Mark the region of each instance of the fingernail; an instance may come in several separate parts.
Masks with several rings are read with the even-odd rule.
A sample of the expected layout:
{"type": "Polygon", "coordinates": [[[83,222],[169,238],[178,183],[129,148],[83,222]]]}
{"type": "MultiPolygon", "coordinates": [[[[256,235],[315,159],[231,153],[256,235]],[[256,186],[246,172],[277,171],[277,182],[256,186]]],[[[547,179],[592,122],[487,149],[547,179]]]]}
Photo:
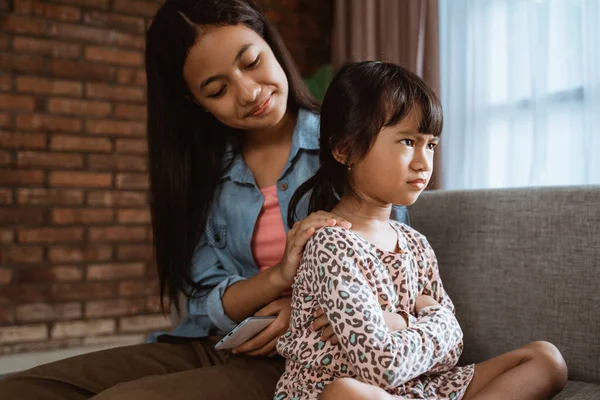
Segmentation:
{"type": "Polygon", "coordinates": [[[350,229],[352,226],[353,225],[349,222],[345,222],[342,224],[345,229],[350,229]]]}

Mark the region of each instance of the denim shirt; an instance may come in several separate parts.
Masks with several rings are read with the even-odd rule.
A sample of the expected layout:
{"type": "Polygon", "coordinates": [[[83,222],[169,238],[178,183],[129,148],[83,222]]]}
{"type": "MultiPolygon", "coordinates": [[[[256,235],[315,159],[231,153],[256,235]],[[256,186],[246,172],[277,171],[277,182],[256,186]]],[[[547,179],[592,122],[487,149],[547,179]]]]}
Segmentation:
{"type": "MultiPolygon", "coordinates": [[[[175,336],[196,337],[225,334],[238,325],[225,314],[221,298],[228,287],[237,282],[251,277],[259,273],[251,249],[251,240],[264,198],[242,156],[238,154],[227,171],[223,175],[213,200],[204,234],[196,248],[192,261],[192,279],[208,288],[191,299],[187,299],[187,314],[171,334],[175,336]]],[[[319,166],[319,130],[320,120],[318,115],[301,109],[298,114],[296,126],[294,130],[291,148],[288,160],[277,182],[277,195],[286,232],[290,231],[286,221],[289,202],[296,189],[316,172],[319,166]]],[[[393,207],[392,218],[408,224],[408,214],[405,207],[393,207]]],[[[305,203],[304,210],[299,210],[299,217],[304,218],[307,212],[305,203]]]]}

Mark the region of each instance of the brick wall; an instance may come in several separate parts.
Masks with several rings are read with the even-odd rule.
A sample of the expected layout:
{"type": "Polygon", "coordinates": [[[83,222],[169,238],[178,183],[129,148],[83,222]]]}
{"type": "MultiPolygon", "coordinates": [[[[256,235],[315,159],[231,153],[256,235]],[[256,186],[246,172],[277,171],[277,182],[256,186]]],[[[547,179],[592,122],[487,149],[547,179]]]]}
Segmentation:
{"type": "MultiPolygon", "coordinates": [[[[143,70],[144,32],[149,20],[161,2],[148,0],[16,0],[0,1],[0,354],[100,344],[125,344],[141,342],[148,331],[168,327],[168,321],[160,314],[155,268],[153,264],[147,195],[145,127],[145,78],[143,70]]],[[[310,74],[329,60],[331,3],[319,0],[262,0],[269,10],[269,16],[280,29],[303,73],[310,74]]]]}

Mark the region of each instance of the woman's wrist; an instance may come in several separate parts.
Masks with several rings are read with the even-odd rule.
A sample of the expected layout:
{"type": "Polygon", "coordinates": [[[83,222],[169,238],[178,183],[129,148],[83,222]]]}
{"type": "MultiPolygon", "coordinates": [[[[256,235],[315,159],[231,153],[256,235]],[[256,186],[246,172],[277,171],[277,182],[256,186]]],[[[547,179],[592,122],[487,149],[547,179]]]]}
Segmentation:
{"type": "Polygon", "coordinates": [[[273,287],[282,292],[286,290],[291,286],[293,282],[288,282],[285,278],[283,272],[283,262],[281,261],[267,270],[270,274],[269,279],[273,287]]]}

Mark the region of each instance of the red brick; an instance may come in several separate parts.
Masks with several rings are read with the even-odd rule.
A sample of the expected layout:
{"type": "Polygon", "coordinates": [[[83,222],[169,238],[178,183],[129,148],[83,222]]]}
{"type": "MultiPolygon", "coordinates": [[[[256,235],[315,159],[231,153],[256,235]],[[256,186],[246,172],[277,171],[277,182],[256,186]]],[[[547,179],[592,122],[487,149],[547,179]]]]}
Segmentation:
{"type": "Polygon", "coordinates": [[[15,317],[14,316],[14,311],[12,306],[0,306],[0,325],[10,325],[14,324],[15,317]]]}
{"type": "Polygon", "coordinates": [[[140,227],[111,226],[113,227],[91,227],[89,230],[89,241],[118,242],[124,241],[128,242],[145,240],[146,236],[145,228],[140,227]]]}
{"type": "MultiPolygon", "coordinates": [[[[10,114],[4,113],[0,113],[0,128],[6,128],[11,127],[12,123],[12,119],[10,114]]],[[[0,134],[2,134],[1,131],[0,134]]]]}
{"type": "Polygon", "coordinates": [[[0,189],[0,205],[9,205],[13,204],[13,191],[10,189],[0,189]]]}
{"type": "Polygon", "coordinates": [[[145,31],[144,19],[139,17],[125,16],[116,14],[97,11],[84,12],[84,22],[87,24],[97,26],[103,28],[113,29],[119,31],[126,31],[143,34],[145,31]]]}
{"type": "Polygon", "coordinates": [[[3,170],[0,174],[0,185],[17,185],[22,186],[35,185],[39,185],[43,183],[45,179],[45,175],[43,171],[29,170],[3,170]]]}
{"type": "Polygon", "coordinates": [[[0,150],[0,166],[7,166],[13,164],[12,159],[11,153],[7,151],[4,151],[0,150]]]}
{"type": "Polygon", "coordinates": [[[120,69],[117,73],[117,82],[121,84],[133,85],[140,86],[146,86],[146,78],[145,71],[140,69],[141,70],[127,69],[120,69]]]}
{"type": "Polygon", "coordinates": [[[85,209],[56,209],[52,210],[51,219],[53,223],[57,225],[72,224],[92,224],[113,222],[114,218],[114,211],[111,209],[91,209],[87,208],[85,209]]]}
{"type": "Polygon", "coordinates": [[[145,102],[146,98],[144,89],[137,87],[130,87],[109,85],[97,83],[86,83],[86,93],[87,97],[112,100],[117,101],[130,101],[145,102]]]}
{"type": "Polygon", "coordinates": [[[44,58],[37,56],[20,55],[12,53],[2,53],[0,56],[0,69],[6,72],[29,73],[44,73],[46,68],[44,58]]]}
{"type": "Polygon", "coordinates": [[[109,207],[114,206],[140,206],[148,204],[147,192],[121,191],[90,191],[87,196],[87,204],[94,206],[105,206],[109,207]]]}
{"type": "Polygon", "coordinates": [[[89,101],[78,99],[71,99],[55,98],[49,100],[48,108],[51,113],[58,114],[84,115],[89,116],[105,116],[110,114],[112,107],[110,103],[98,101],[89,101]]]}
{"type": "MultiPolygon", "coordinates": [[[[160,296],[149,296],[146,301],[146,310],[151,312],[155,312],[158,313],[163,311],[160,304],[160,296]]],[[[165,308],[167,311],[170,307],[169,306],[169,302],[165,300],[165,308]]]]}
{"type": "Polygon", "coordinates": [[[142,136],[146,134],[145,124],[141,122],[130,122],[110,120],[88,120],[86,123],[86,130],[87,134],[100,135],[136,136],[142,136]]]}
{"type": "Polygon", "coordinates": [[[108,173],[78,172],[68,171],[58,171],[49,173],[49,185],[53,186],[74,187],[110,187],[112,184],[112,174],[108,173]]]}
{"type": "Polygon", "coordinates": [[[91,46],[86,48],[85,53],[85,58],[90,61],[104,63],[138,67],[143,65],[143,57],[141,52],[131,51],[109,48],[91,46]]]}
{"type": "Polygon", "coordinates": [[[23,37],[15,37],[13,43],[14,50],[19,53],[30,53],[56,57],[73,58],[79,58],[83,52],[80,44],[61,41],[23,37]]]}
{"type": "Polygon", "coordinates": [[[82,303],[58,303],[54,304],[46,303],[35,303],[16,306],[16,314],[18,322],[33,322],[59,320],[66,320],[80,318],[82,317],[82,303]]]}
{"type": "Polygon", "coordinates": [[[48,152],[17,152],[17,165],[21,167],[34,167],[57,168],[79,168],[83,166],[83,156],[76,154],[64,154],[48,152]]]}
{"type": "Polygon", "coordinates": [[[116,139],[115,144],[115,150],[117,153],[138,154],[147,154],[147,141],[142,139],[116,139]]]}
{"type": "Polygon", "coordinates": [[[50,144],[51,149],[55,150],[70,151],[93,152],[110,152],[112,149],[112,145],[110,139],[106,138],[94,138],[74,136],[53,135],[50,144]]]}
{"type": "Polygon", "coordinates": [[[0,142],[3,148],[41,149],[46,147],[47,138],[45,134],[31,134],[8,132],[0,132],[0,142]]]}
{"type": "Polygon", "coordinates": [[[8,35],[0,35],[0,50],[2,50],[3,51],[8,49],[10,41],[10,36],[8,35]]]}
{"type": "Polygon", "coordinates": [[[147,224],[151,222],[150,213],[148,209],[138,210],[140,209],[129,209],[127,210],[118,210],[118,217],[117,219],[119,223],[147,224]]]}
{"type": "Polygon", "coordinates": [[[171,322],[168,317],[161,314],[154,314],[150,315],[143,315],[131,317],[125,317],[120,319],[120,332],[129,332],[150,331],[171,328],[171,322]]]}
{"type": "Polygon", "coordinates": [[[87,280],[117,280],[127,278],[143,277],[145,270],[145,264],[141,262],[137,263],[126,263],[104,264],[97,264],[88,266],[87,273],[87,280]]]}
{"type": "Polygon", "coordinates": [[[116,104],[114,114],[119,117],[127,118],[137,120],[141,120],[146,121],[146,117],[147,115],[146,110],[146,106],[125,104],[116,104]]]}
{"type": "Polygon", "coordinates": [[[142,334],[129,334],[125,335],[113,335],[109,336],[87,337],[83,339],[83,346],[113,346],[117,347],[140,344],[144,343],[146,339],[146,335],[142,334]]]}
{"type": "Polygon", "coordinates": [[[145,306],[145,301],[142,299],[118,299],[116,300],[108,300],[94,301],[86,303],[85,312],[85,318],[91,318],[117,316],[138,314],[144,310],[145,306]]]}
{"type": "Polygon", "coordinates": [[[83,190],[63,189],[19,189],[17,195],[18,203],[25,205],[77,205],[83,203],[83,190]]]}
{"type": "Polygon", "coordinates": [[[147,174],[117,174],[116,179],[116,184],[117,188],[130,189],[146,189],[149,187],[148,178],[147,174]]]}
{"type": "Polygon", "coordinates": [[[123,261],[140,260],[144,260],[146,261],[154,259],[154,251],[152,245],[146,244],[140,244],[138,245],[122,245],[117,248],[117,258],[123,261]]]}
{"type": "Polygon", "coordinates": [[[28,92],[40,94],[64,95],[71,96],[81,96],[83,92],[83,84],[80,82],[64,80],[58,80],[35,77],[19,76],[17,79],[17,90],[20,92],[28,92]]]}
{"type": "Polygon", "coordinates": [[[116,38],[116,45],[120,47],[129,48],[140,50],[143,50],[145,47],[145,37],[142,35],[131,34],[123,33],[119,33],[116,38]]]}
{"type": "Polygon", "coordinates": [[[54,298],[58,300],[95,300],[103,298],[113,298],[116,293],[116,287],[114,282],[87,282],[83,283],[65,283],[52,285],[52,293],[54,298]]]}
{"type": "Polygon", "coordinates": [[[0,254],[0,263],[5,264],[26,264],[37,263],[41,262],[43,258],[44,252],[42,247],[22,247],[14,246],[4,250],[0,254]]]}
{"type": "Polygon", "coordinates": [[[12,348],[15,354],[22,353],[34,353],[38,352],[81,347],[83,340],[80,338],[69,338],[71,339],[51,340],[46,340],[41,342],[25,343],[21,343],[13,345],[12,348]]]}
{"type": "Polygon", "coordinates": [[[14,233],[12,230],[8,229],[0,229],[0,243],[12,243],[14,240],[14,233]]]}
{"type": "Polygon", "coordinates": [[[145,172],[147,169],[147,158],[143,156],[121,155],[88,155],[88,167],[92,170],[126,171],[134,171],[145,172]]]}
{"type": "Polygon", "coordinates": [[[10,91],[12,88],[12,76],[9,74],[2,74],[4,75],[0,75],[0,90],[10,91]]]}
{"type": "Polygon", "coordinates": [[[0,224],[5,225],[37,225],[42,224],[45,220],[45,212],[43,209],[39,209],[6,207],[0,207],[0,224]]]}
{"type": "Polygon", "coordinates": [[[33,97],[29,96],[0,93],[0,109],[7,110],[18,110],[33,111],[35,108],[35,102],[33,97]]]}
{"type": "Polygon", "coordinates": [[[11,283],[12,279],[12,269],[6,268],[0,268],[0,285],[5,285],[11,283]]]}
{"type": "Polygon", "coordinates": [[[13,343],[37,341],[42,340],[46,340],[48,336],[48,330],[46,324],[41,324],[39,325],[14,326],[0,327],[0,343],[4,344],[13,343]]]}
{"type": "Polygon", "coordinates": [[[117,70],[114,67],[64,59],[53,59],[48,61],[48,69],[53,76],[59,78],[90,81],[111,82],[113,81],[117,70]]]}
{"type": "Polygon", "coordinates": [[[37,228],[33,229],[19,229],[18,236],[19,243],[55,243],[79,241],[83,239],[83,228],[37,228]]]}
{"type": "Polygon", "coordinates": [[[155,295],[159,294],[159,289],[157,280],[150,280],[142,281],[138,280],[136,281],[128,281],[120,282],[118,290],[119,296],[148,296],[155,295]]]}
{"type": "Polygon", "coordinates": [[[2,32],[7,33],[35,34],[39,35],[45,33],[46,27],[46,23],[43,19],[33,18],[21,16],[12,15],[3,16],[0,26],[2,32]]]}
{"type": "Polygon", "coordinates": [[[68,6],[53,4],[42,1],[30,0],[17,0],[15,7],[15,12],[41,17],[48,19],[54,19],[68,21],[78,21],[81,17],[81,13],[79,8],[68,6]]]}
{"type": "Polygon", "coordinates": [[[50,247],[48,258],[51,263],[73,263],[95,261],[107,261],[112,259],[112,246],[94,246],[90,245],[86,247],[64,246],[60,247],[56,246],[50,247]]]}
{"type": "Polygon", "coordinates": [[[101,29],[78,24],[52,23],[47,31],[49,35],[68,39],[75,38],[79,40],[93,43],[110,44],[114,43],[115,37],[113,31],[105,29],[101,29]]]}
{"type": "Polygon", "coordinates": [[[151,1],[133,0],[115,0],[113,7],[114,10],[120,12],[130,14],[138,15],[146,17],[153,17],[156,13],[161,4],[158,2],[151,1]]]}
{"type": "Polygon", "coordinates": [[[55,323],[51,331],[51,338],[84,337],[115,333],[116,329],[116,322],[112,319],[106,319],[102,320],[84,321],[61,322],[55,323]]]}
{"type": "Polygon", "coordinates": [[[20,269],[19,274],[19,282],[24,283],[47,282],[70,282],[81,281],[83,277],[83,272],[81,268],[76,266],[43,266],[45,267],[25,268],[20,269]]]}
{"type": "Polygon", "coordinates": [[[87,8],[109,9],[110,0],[53,0],[56,2],[66,4],[83,6],[87,8]]]}
{"type": "Polygon", "coordinates": [[[40,130],[50,132],[59,132],[80,133],[82,130],[82,124],[81,120],[72,118],[35,114],[33,115],[17,115],[16,122],[16,126],[18,129],[29,130],[40,130]]]}

